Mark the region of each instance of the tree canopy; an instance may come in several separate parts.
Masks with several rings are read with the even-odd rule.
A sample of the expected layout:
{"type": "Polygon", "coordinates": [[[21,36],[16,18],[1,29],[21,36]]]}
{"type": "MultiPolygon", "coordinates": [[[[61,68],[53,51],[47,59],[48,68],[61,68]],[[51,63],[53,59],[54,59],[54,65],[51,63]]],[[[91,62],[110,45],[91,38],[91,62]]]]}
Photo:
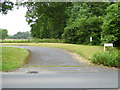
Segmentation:
{"type": "Polygon", "coordinates": [[[114,42],[118,40],[120,40],[120,2],[116,3],[115,3],[107,7],[106,10],[107,13],[105,17],[104,18],[102,26],[102,34],[101,32],[102,38],[101,39],[105,42],[114,42]]]}
{"type": "Polygon", "coordinates": [[[5,14],[7,14],[8,10],[12,10],[14,5],[14,3],[9,1],[1,0],[0,1],[0,13],[5,14]]]}
{"type": "MultiPolygon", "coordinates": [[[[120,25],[119,27],[120,19],[120,2],[26,2],[21,4],[27,7],[26,20],[31,27],[31,34],[33,38],[41,38],[41,39],[45,38],[49,38],[62,39],[66,41],[64,42],[83,44],[93,44],[95,45],[103,43],[114,43],[120,45],[117,43],[120,43],[120,25]],[[93,39],[93,41],[91,43],[89,39],[91,36],[93,39]]],[[[4,2],[2,6],[2,10],[0,10],[1,13],[1,11],[6,13],[7,11],[12,9],[12,3],[7,4],[4,2]],[[9,6],[9,9],[6,9],[6,7],[8,8],[9,6]]]]}
{"type": "Polygon", "coordinates": [[[28,3],[26,4],[28,9],[26,16],[28,22],[31,26],[31,32],[33,37],[38,38],[61,38],[61,36],[64,30],[66,18],[67,16],[65,12],[67,7],[71,4],[69,3],[63,3],[55,2],[57,3],[53,2],[30,2],[32,3],[28,3]]]}
{"type": "Polygon", "coordinates": [[[8,31],[5,29],[0,29],[0,39],[4,40],[4,39],[8,37],[8,31]]]}
{"type": "Polygon", "coordinates": [[[119,4],[120,2],[96,2],[66,2],[55,2],[45,2],[43,3],[37,2],[26,3],[28,10],[26,16],[28,22],[31,26],[31,32],[33,37],[38,38],[55,38],[64,39],[66,42],[73,43],[87,44],[91,43],[89,39],[90,37],[94,37],[93,38],[92,44],[98,44],[108,42],[112,42],[110,43],[116,42],[118,43],[120,39],[119,37],[120,35],[120,29],[119,25],[120,19],[120,8],[119,4]]]}
{"type": "Polygon", "coordinates": [[[28,31],[24,32],[18,32],[12,36],[11,36],[8,38],[15,39],[29,39],[31,36],[30,32],[28,31]]]}
{"type": "Polygon", "coordinates": [[[72,7],[69,10],[69,14],[68,12],[69,18],[67,22],[67,27],[65,27],[63,35],[67,42],[77,43],[81,43],[88,44],[89,42],[89,38],[92,37],[93,37],[93,44],[99,44],[101,42],[100,39],[100,34],[102,30],[101,29],[102,21],[102,17],[105,13],[105,7],[107,7],[108,3],[73,3],[72,7]]]}

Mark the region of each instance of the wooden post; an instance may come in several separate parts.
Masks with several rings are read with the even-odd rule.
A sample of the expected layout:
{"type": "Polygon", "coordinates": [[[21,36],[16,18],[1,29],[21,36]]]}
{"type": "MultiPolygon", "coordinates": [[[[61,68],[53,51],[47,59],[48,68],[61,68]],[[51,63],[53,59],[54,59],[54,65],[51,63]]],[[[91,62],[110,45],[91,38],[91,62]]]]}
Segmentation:
{"type": "Polygon", "coordinates": [[[105,44],[104,46],[104,52],[105,50],[105,44]]]}

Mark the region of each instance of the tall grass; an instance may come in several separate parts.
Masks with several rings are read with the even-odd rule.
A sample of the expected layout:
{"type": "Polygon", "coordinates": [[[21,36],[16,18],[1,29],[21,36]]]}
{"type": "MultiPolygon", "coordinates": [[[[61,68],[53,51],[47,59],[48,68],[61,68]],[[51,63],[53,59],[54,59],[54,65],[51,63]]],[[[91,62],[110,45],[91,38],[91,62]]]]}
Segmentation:
{"type": "Polygon", "coordinates": [[[114,67],[120,67],[120,51],[113,49],[109,49],[108,51],[102,52],[98,52],[93,55],[92,62],[96,64],[100,64],[99,65],[101,64],[105,66],[114,67]]]}

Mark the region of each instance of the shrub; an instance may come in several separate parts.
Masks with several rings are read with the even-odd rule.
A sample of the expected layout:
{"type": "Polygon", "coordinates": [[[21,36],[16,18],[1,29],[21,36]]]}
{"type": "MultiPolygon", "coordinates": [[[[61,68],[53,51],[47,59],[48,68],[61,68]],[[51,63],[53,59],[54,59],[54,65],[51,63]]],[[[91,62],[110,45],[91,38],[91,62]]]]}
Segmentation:
{"type": "Polygon", "coordinates": [[[101,64],[107,66],[116,67],[120,67],[120,55],[119,57],[120,51],[115,50],[117,51],[111,50],[110,51],[102,52],[98,52],[93,55],[92,62],[96,64],[100,64],[99,65],[101,64]]]}

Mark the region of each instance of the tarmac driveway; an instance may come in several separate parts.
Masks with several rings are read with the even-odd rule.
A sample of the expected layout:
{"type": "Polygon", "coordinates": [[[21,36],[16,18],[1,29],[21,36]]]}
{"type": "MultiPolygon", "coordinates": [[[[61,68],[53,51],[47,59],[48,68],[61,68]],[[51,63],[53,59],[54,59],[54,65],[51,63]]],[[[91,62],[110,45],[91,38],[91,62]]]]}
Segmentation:
{"type": "Polygon", "coordinates": [[[23,48],[30,50],[31,54],[31,57],[29,63],[23,67],[20,68],[11,72],[4,72],[2,75],[2,79],[3,83],[2,87],[5,88],[21,88],[19,87],[26,88],[118,88],[118,71],[116,70],[100,67],[96,66],[92,66],[86,63],[80,62],[74,58],[75,57],[64,50],[55,48],[43,47],[25,46],[13,46],[23,48]],[[38,73],[29,74],[25,72],[28,71],[37,71],[38,73]],[[62,67],[62,65],[75,66],[80,66],[78,67],[62,67]],[[41,67],[41,66],[45,66],[46,67],[41,67]]]}

